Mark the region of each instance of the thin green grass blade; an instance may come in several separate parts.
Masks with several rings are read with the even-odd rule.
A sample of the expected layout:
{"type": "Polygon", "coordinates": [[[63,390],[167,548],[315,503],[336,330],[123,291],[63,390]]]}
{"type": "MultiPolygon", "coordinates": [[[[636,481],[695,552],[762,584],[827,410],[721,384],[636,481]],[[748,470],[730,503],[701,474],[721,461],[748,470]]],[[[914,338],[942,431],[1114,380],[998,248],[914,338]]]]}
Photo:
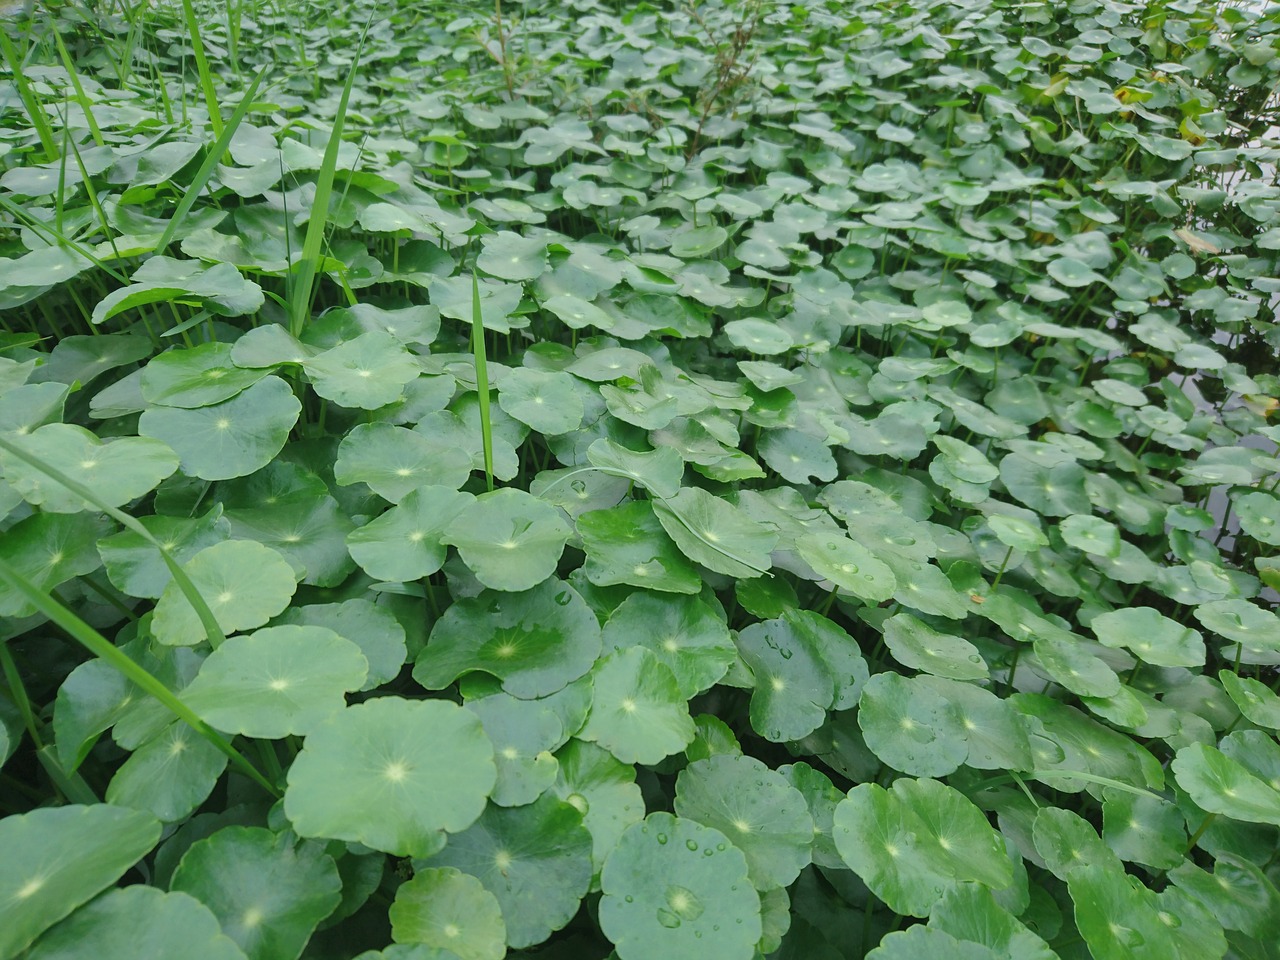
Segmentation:
{"type": "Polygon", "coordinates": [[[240,102],[200,166],[178,205],[156,248],[156,252],[163,252],[172,240],[176,232],[212,176],[220,160],[226,153],[237,129],[250,108],[259,85],[267,72],[268,67],[264,67],[246,89],[240,102]]]}
{"type": "Polygon", "coordinates": [[[189,38],[192,44],[203,95],[209,115],[210,123],[216,136],[221,136],[223,129],[223,123],[218,105],[216,89],[205,53],[199,30],[199,26],[191,0],[183,0],[182,5],[189,38]]]}
{"type": "Polygon", "coordinates": [[[51,238],[60,244],[73,250],[107,273],[122,284],[128,284],[128,278],[108,265],[85,247],[55,229],[31,216],[26,210],[5,197],[0,196],[0,207],[29,225],[37,234],[41,234],[46,240],[51,238]]]}
{"type": "Polygon", "coordinates": [[[476,374],[484,465],[488,490],[493,491],[493,456],[489,382],[487,368],[487,361],[481,303],[477,277],[473,272],[472,281],[472,349],[476,374]]]}
{"type": "Polygon", "coordinates": [[[111,517],[128,529],[142,537],[159,551],[180,590],[196,612],[212,646],[216,648],[226,639],[212,612],[193,583],[167,549],[136,519],[102,500],[93,491],[4,438],[0,435],[0,449],[14,456],[45,474],[111,517]]]}
{"type": "Polygon", "coordinates": [[[68,74],[76,94],[76,98],[85,116],[93,140],[99,147],[106,144],[93,112],[91,103],[85,92],[82,84],[60,34],[54,29],[53,34],[59,55],[68,74]]]}
{"type": "Polygon", "coordinates": [[[1064,778],[1077,779],[1103,786],[1111,787],[1134,795],[1157,799],[1164,799],[1160,795],[1146,789],[1135,787],[1121,781],[1080,771],[1046,770],[1032,770],[1029,775],[1034,778],[1064,778]]]}
{"type": "Polygon", "coordinates": [[[210,743],[230,758],[233,764],[277,799],[282,793],[229,742],[202,720],[156,677],[137,663],[74,613],[37,588],[4,560],[0,558],[0,578],[23,595],[35,607],[93,654],[108,663],[125,677],[163,705],[210,743]]]}
{"type": "Polygon", "coordinates": [[[290,332],[296,337],[300,336],[310,312],[311,301],[327,223],[330,200],[346,114],[368,29],[367,22],[359,42],[340,97],[331,133],[317,178],[316,191],[301,258],[290,292],[290,332]]]}
{"type": "Polygon", "coordinates": [[[6,32],[0,29],[0,50],[15,80],[18,92],[28,113],[29,118],[39,137],[47,160],[57,159],[58,153],[51,127],[33,88],[26,80],[23,60],[6,32]]]}

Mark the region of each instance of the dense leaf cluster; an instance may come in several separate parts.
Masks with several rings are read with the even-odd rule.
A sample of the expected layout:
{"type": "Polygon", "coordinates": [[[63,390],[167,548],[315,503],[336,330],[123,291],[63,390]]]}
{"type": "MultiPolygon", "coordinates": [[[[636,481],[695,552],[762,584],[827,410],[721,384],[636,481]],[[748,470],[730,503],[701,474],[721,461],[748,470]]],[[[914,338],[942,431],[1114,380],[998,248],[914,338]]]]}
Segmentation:
{"type": "Polygon", "coordinates": [[[0,134],[0,959],[193,960],[603,958],[1210,959],[1280,957],[1280,664],[1277,376],[1280,208],[1272,93],[1280,76],[1280,14],[1200,0],[639,3],[324,3],[184,3],[42,7],[0,26],[7,75],[0,134]]]}

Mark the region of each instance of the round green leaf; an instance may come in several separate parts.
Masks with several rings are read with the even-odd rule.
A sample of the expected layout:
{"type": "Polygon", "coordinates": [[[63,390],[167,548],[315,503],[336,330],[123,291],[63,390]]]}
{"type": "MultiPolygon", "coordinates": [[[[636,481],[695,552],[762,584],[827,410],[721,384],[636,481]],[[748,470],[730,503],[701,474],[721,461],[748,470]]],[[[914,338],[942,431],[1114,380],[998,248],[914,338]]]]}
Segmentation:
{"type": "Polygon", "coordinates": [[[869,672],[855,641],[837,625],[810,611],[788,610],[779,618],[744,627],[738,637],[739,652],[755,678],[750,708],[751,728],[770,741],[779,742],[802,739],[823,724],[828,708],[845,709],[854,706],[869,672]]]}
{"type": "Polygon", "coordinates": [[[412,701],[386,696],[347,708],[312,730],[289,771],[283,810],[300,836],[342,839],[401,856],[427,856],[439,848],[442,831],[457,832],[466,829],[479,816],[496,781],[493,748],[476,716],[444,700],[412,701]]]}
{"type": "Polygon", "coordinates": [[[382,330],[374,330],[359,335],[305,361],[303,365],[318,395],[346,407],[373,410],[396,401],[400,396],[405,385],[420,375],[424,370],[418,361],[394,335],[382,330]]]}
{"type": "Polygon", "coordinates": [[[720,755],[692,763],[678,775],[674,807],[678,816],[693,820],[724,833],[746,856],[750,878],[757,890],[765,891],[790,885],[810,861],[815,827],[804,796],[781,775],[757,759],[743,755],[720,755]]]}
{"type": "Polygon", "coordinates": [[[522,237],[514,233],[503,231],[487,235],[481,241],[481,249],[476,264],[489,275],[505,280],[522,281],[535,279],[545,271],[547,263],[547,241],[522,237]]]}
{"type": "Polygon", "coordinates": [[[183,892],[165,892],[153,887],[136,885],[110,891],[85,906],[42,938],[26,956],[32,960],[172,960],[175,956],[188,960],[244,960],[245,956],[236,943],[223,933],[217,919],[206,905],[183,892]]]}
{"type": "Polygon", "coordinates": [[[577,519],[577,527],[587,559],[583,570],[589,582],[601,586],[627,584],[669,593],[692,594],[701,591],[702,582],[695,566],[683,556],[663,528],[648,501],[632,501],[607,510],[596,510],[581,514],[577,519]]]}
{"type": "Polygon", "coordinates": [[[757,447],[757,453],[773,470],[790,483],[799,484],[809,483],[811,478],[824,482],[834,480],[838,473],[838,467],[829,447],[817,438],[795,430],[771,430],[764,434],[757,447]]]}
{"type": "Polygon", "coordinates": [[[207,480],[219,480],[245,476],[266,466],[279,454],[301,411],[301,405],[286,382],[276,376],[268,376],[226,401],[196,409],[153,407],[143,411],[137,428],[141,435],[163,441],[179,455],[183,474],[207,480]]]}
{"type": "Polygon", "coordinates": [[[0,904],[4,904],[4,923],[0,925],[0,957],[15,957],[41,933],[113,883],[150,850],[160,838],[161,825],[151,814],[101,804],[46,807],[0,820],[0,904]]]}
{"type": "Polygon", "coordinates": [[[345,536],[354,529],[354,524],[333,498],[324,494],[313,499],[296,502],[284,502],[259,508],[228,510],[226,515],[234,538],[257,541],[279,552],[303,573],[302,583],[323,587],[334,587],[345,581],[355,566],[346,548],[345,536]]]}
{"type": "MultiPolygon", "coordinates": [[[[102,564],[94,543],[110,529],[109,521],[99,516],[62,514],[38,512],[28,516],[9,527],[0,538],[0,557],[39,589],[47,591],[72,578],[93,572],[102,564]]],[[[28,599],[6,582],[0,582],[0,617],[26,617],[35,613],[36,609],[28,599]]]]}
{"type": "Polygon", "coordinates": [[[498,900],[476,878],[453,868],[427,868],[416,871],[414,877],[399,887],[389,911],[393,939],[399,943],[420,943],[449,950],[463,960],[501,960],[506,954],[506,929],[498,900]]]}
{"type": "Polygon", "coordinates": [[[858,721],[867,745],[876,756],[893,768],[914,776],[938,776],[952,773],[964,763],[967,756],[967,747],[963,741],[949,733],[962,723],[956,714],[956,707],[938,694],[902,675],[890,671],[873,675],[863,689],[859,704],[858,721]]]}
{"type": "Polygon", "coordinates": [[[1206,811],[1248,822],[1280,825],[1280,789],[1259,778],[1243,765],[1214,747],[1196,743],[1179,750],[1171,765],[1177,782],[1198,806],[1206,811]]]}
{"type": "Polygon", "coordinates": [[[219,920],[225,933],[238,944],[250,960],[297,960],[319,922],[337,907],[341,898],[341,880],[335,863],[317,844],[300,844],[287,832],[278,835],[262,827],[230,826],[194,843],[182,858],[171,880],[171,889],[187,893],[204,903],[219,920]]]}
{"type": "Polygon", "coordinates": [[[518,806],[532,802],[554,782],[559,767],[551,752],[563,744],[568,737],[557,712],[541,700],[523,700],[501,693],[468,701],[464,706],[478,716],[494,748],[497,779],[490,801],[503,806],[518,806]]]}
{"type": "Polygon", "coordinates": [[[607,861],[601,876],[600,928],[615,945],[619,960],[667,960],[674,957],[696,956],[708,960],[750,960],[762,933],[760,899],[748,878],[746,858],[720,830],[658,811],[626,829],[607,861]]]}
{"type": "Polygon", "coordinates": [[[842,535],[822,532],[805,535],[797,539],[796,546],[800,555],[820,577],[833,583],[839,588],[871,603],[878,603],[891,598],[899,587],[892,569],[859,543],[842,535]]]}
{"type": "MultiPolygon", "coordinates": [[[[980,944],[991,949],[996,957],[1015,958],[1019,960],[1057,960],[1058,955],[1038,936],[999,904],[989,889],[978,884],[965,884],[952,887],[930,914],[930,928],[916,926],[909,929],[937,929],[969,944],[980,944]]],[[[923,955],[937,958],[938,954],[930,952],[923,955]]]]}
{"type": "Polygon", "coordinates": [[[1280,650],[1280,618],[1273,612],[1244,600],[1219,600],[1200,604],[1193,611],[1193,615],[1205,628],[1234,643],[1242,644],[1247,663],[1251,656],[1261,655],[1264,662],[1269,662],[1280,650]]]}
{"type": "Polygon", "coordinates": [[[1066,877],[1078,929],[1095,960],[1125,960],[1137,956],[1181,956],[1181,938],[1178,932],[1166,922],[1158,909],[1156,895],[1117,867],[1093,864],[1072,869],[1066,877]]]}
{"type": "Polygon", "coordinates": [[[363,482],[384,499],[396,504],[413,490],[425,485],[442,486],[455,491],[466,482],[471,472],[471,459],[465,451],[435,444],[419,433],[383,422],[358,425],[340,442],[334,468],[335,480],[340,486],[363,482]]]}
{"type": "Polygon", "coordinates": [[[731,321],[724,326],[723,331],[733,345],[754,355],[774,355],[786,352],[794,346],[794,342],[790,334],[775,323],[756,318],[731,321]]]}
{"type": "Polygon", "coordinates": [[[875,784],[860,784],[837,806],[834,817],[835,842],[841,856],[873,893],[897,913],[919,917],[928,916],[937,902],[951,889],[968,880],[999,890],[1012,883],[1012,866],[1002,837],[992,829],[984,814],[960,792],[935,780],[902,778],[887,791],[875,784]]]}
{"type": "MultiPolygon", "coordinates": [[[[259,627],[284,610],[297,587],[292,567],[277,552],[253,541],[236,540],[216,543],[202,550],[182,567],[212,612],[220,628],[226,633],[259,627]]],[[[169,582],[155,607],[151,628],[157,640],[169,645],[194,645],[206,639],[204,629],[194,609],[174,582],[169,582]]]]}
{"type": "Polygon", "coordinates": [[[751,519],[740,509],[700,488],[682,488],[673,498],[654,501],[654,511],[663,527],[686,557],[714,571],[731,577],[748,578],[762,575],[770,569],[772,551],[778,540],[778,535],[767,527],[751,519]]]}
{"type": "Polygon", "coordinates": [[[150,404],[184,408],[196,408],[228,400],[263,378],[270,372],[267,368],[247,369],[236,366],[232,359],[233,345],[215,341],[190,347],[171,350],[153,357],[143,369],[140,380],[142,397],[150,404]]]}
{"type": "Polygon", "coordinates": [[[706,257],[728,240],[728,233],[724,228],[714,224],[706,224],[701,226],[686,225],[673,234],[670,249],[671,255],[686,259],[706,257]]]}
{"type": "Polygon", "coordinates": [[[1142,864],[1160,870],[1172,869],[1184,861],[1187,844],[1185,821],[1177,806],[1159,797],[1109,789],[1103,807],[1103,838],[1108,847],[1124,861],[1142,864]]]}
{"type": "Polygon", "coordinates": [[[1256,491],[1244,495],[1235,500],[1234,504],[1241,528],[1248,535],[1259,542],[1274,546],[1280,546],[1280,499],[1270,494],[1256,491]]]}
{"type": "Polygon", "coordinates": [[[1129,607],[1095,616],[1090,625],[1098,639],[1104,646],[1126,648],[1143,661],[1154,665],[1170,667],[1196,667],[1205,665],[1206,650],[1200,633],[1160,614],[1151,607],[1129,607]]]}
{"type": "Polygon", "coordinates": [[[976,647],[961,637],[936,631],[911,614],[899,613],[884,622],[884,641],[891,655],[904,666],[937,676],[960,680],[985,680],[989,674],[989,669],[976,647]]]}
{"type": "Polygon", "coordinates": [[[1083,639],[1067,633],[1054,631],[1033,636],[1033,647],[1038,664],[1050,678],[1077,695],[1091,697],[1110,697],[1116,695],[1120,688],[1119,678],[1106,662],[1089,652],[1083,639]]]}
{"type": "Polygon", "coordinates": [[[694,738],[695,728],[675,676],[647,647],[631,647],[611,654],[599,660],[592,674],[595,692],[591,713],[584,728],[578,734],[580,739],[597,743],[623,762],[653,764],[684,749],[694,738]]]}
{"type": "MultiPolygon", "coordinates": [[[[145,437],[122,437],[103,442],[83,427],[61,423],[51,423],[40,427],[28,435],[14,438],[27,453],[91,490],[110,506],[117,507],[144,495],[178,468],[178,456],[165,443],[145,437]]],[[[100,507],[85,500],[37,468],[11,455],[0,455],[5,480],[30,503],[47,512],[61,513],[96,512],[100,507]]]]}
{"type": "Polygon", "coordinates": [[[603,629],[603,643],[606,651],[640,645],[645,646],[670,668],[685,699],[689,699],[712,686],[722,678],[736,659],[736,651],[723,617],[697,597],[667,596],[637,590],[615,609],[603,629]]]}
{"type": "Polygon", "coordinates": [[[661,447],[647,452],[631,450],[606,438],[602,438],[592,442],[587,451],[587,458],[591,464],[606,473],[631,480],[643,486],[656,498],[673,498],[680,490],[680,483],[684,473],[685,465],[678,452],[670,447],[661,447]]]}
{"type": "Polygon", "coordinates": [[[521,367],[506,372],[498,383],[498,404],[507,414],[544,435],[556,435],[575,430],[580,426],[585,410],[583,400],[574,385],[574,378],[569,374],[557,371],[544,371],[521,367]]]}
{"type": "Polygon", "coordinates": [[[287,624],[324,627],[357,644],[367,661],[369,673],[361,689],[368,690],[386,683],[397,676],[406,659],[406,637],[404,628],[389,610],[363,598],[357,598],[334,604],[316,604],[291,607],[275,620],[275,625],[287,624]]]}
{"type": "Polygon", "coordinates": [[[1075,514],[1089,515],[1093,509],[1085,490],[1085,471],[1076,462],[1068,462],[1051,465],[1036,462],[1018,454],[1009,454],[1002,459],[999,466],[1001,479],[1009,493],[1028,507],[1045,517],[1063,517],[1075,514]]]}
{"type": "Polygon", "coordinates": [[[506,692],[525,699],[546,696],[561,689],[590,670],[601,650],[600,626],[594,614],[577,592],[559,580],[550,579],[527,591],[513,593],[485,590],[475,597],[463,599],[450,606],[432,628],[430,640],[419,655],[413,672],[414,679],[428,689],[444,689],[465,673],[478,670],[498,678],[506,692]]]}
{"type": "Polygon", "coordinates": [[[987,516],[987,523],[1000,541],[1007,546],[1022,552],[1031,552],[1048,545],[1048,539],[1037,525],[1026,519],[1002,514],[987,516]]]}
{"type": "Polygon", "coordinates": [[[915,960],[922,957],[929,957],[938,960],[997,960],[1004,956],[981,944],[963,941],[938,928],[916,924],[906,929],[890,932],[882,939],[877,947],[866,954],[867,960],[915,960]]]}
{"type": "Polygon", "coordinates": [[[592,881],[591,838],[576,807],[547,793],[529,805],[507,808],[490,805],[470,829],[451,837],[445,849],[428,863],[432,866],[451,866],[475,877],[499,902],[506,927],[507,944],[516,949],[538,944],[572,920],[592,881]]]}
{"type": "Polygon", "coordinates": [[[589,301],[569,293],[564,293],[550,298],[543,302],[542,307],[558,318],[567,326],[575,330],[591,325],[603,330],[608,330],[614,326],[614,320],[599,307],[589,301]]]}
{"type": "Polygon", "coordinates": [[[1280,699],[1269,687],[1257,680],[1239,676],[1233,671],[1224,669],[1219,672],[1218,677],[1224,689],[1246,718],[1257,725],[1280,731],[1280,699]]]}
{"type": "MultiPolygon", "coordinates": [[[[134,597],[159,598],[172,576],[158,549],[140,535],[127,529],[99,541],[98,546],[108,578],[122,592],[134,597]]],[[[231,525],[223,518],[222,505],[217,505],[200,519],[154,515],[138,517],[138,522],[162,544],[179,564],[184,564],[202,549],[229,538],[231,525]]]]}
{"type": "Polygon", "coordinates": [[[1073,288],[1086,286],[1096,282],[1103,282],[1105,278],[1093,270],[1083,261],[1068,257],[1059,257],[1050,261],[1047,267],[1048,275],[1062,285],[1073,288]]]}
{"type": "Polygon", "coordinates": [[[557,754],[558,774],[552,789],[556,795],[582,812],[584,825],[592,835],[594,866],[597,874],[627,827],[643,819],[645,806],[640,787],[635,783],[636,773],[634,766],[622,763],[600,746],[572,738],[557,754]]]}
{"type": "Polygon", "coordinates": [[[346,544],[353,559],[370,576],[382,581],[407,582],[420,579],[438,571],[445,561],[447,548],[439,542],[444,529],[474,499],[473,495],[443,486],[427,485],[411,491],[389,510],[347,535],[346,544]]]}
{"type": "Polygon", "coordinates": [[[185,820],[211,794],[228,763],[226,755],[184,722],[173,722],[137,750],[118,768],[107,789],[105,797],[109,803],[148,811],[164,822],[185,820]]]}
{"type": "Polygon", "coordinates": [[[517,488],[506,488],[481,495],[465,507],[445,529],[441,541],[456,546],[463,561],[482,584],[495,590],[525,591],[544,581],[555,573],[558,562],[572,531],[557,508],[517,488]]]}
{"type": "Polygon", "coordinates": [[[304,735],[319,722],[345,707],[345,693],[362,688],[369,666],[358,645],[321,626],[288,626],[267,627],[249,635],[230,637],[204,661],[196,678],[183,691],[183,701],[213,727],[226,733],[277,740],[290,735],[304,735]]]}
{"type": "Polygon", "coordinates": [[[1120,530],[1113,524],[1100,518],[1089,515],[1073,515],[1063,519],[1059,526],[1064,542],[1086,553],[1114,558],[1119,556],[1121,548],[1120,530]]]}

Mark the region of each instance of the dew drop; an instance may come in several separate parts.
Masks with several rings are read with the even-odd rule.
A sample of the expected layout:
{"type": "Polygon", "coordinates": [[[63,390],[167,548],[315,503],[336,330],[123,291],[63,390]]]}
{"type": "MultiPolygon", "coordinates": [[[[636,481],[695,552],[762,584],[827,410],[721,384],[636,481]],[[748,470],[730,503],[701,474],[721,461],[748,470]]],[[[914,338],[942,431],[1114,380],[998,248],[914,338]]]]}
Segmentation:
{"type": "Polygon", "coordinates": [[[658,843],[664,845],[668,843],[668,836],[664,833],[657,834],[657,839],[658,843]]]}
{"type": "Polygon", "coordinates": [[[656,915],[658,922],[664,927],[670,929],[674,929],[681,926],[681,919],[672,911],[666,908],[659,908],[656,915]]]}
{"type": "Polygon", "coordinates": [[[559,605],[564,606],[570,603],[571,599],[571,594],[567,591],[561,591],[555,595],[554,600],[559,605]]]}
{"type": "Polygon", "coordinates": [[[634,897],[630,895],[626,895],[624,898],[625,902],[630,903],[634,902],[634,897]]]}

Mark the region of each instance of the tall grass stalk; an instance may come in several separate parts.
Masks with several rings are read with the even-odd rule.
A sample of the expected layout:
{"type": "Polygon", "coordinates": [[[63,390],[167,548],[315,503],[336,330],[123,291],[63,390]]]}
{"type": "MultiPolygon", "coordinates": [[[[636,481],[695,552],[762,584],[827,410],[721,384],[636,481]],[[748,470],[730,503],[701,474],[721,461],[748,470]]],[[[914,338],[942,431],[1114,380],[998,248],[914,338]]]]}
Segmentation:
{"type": "Polygon", "coordinates": [[[209,151],[184,194],[168,224],[156,248],[157,252],[163,252],[173,238],[182,222],[213,175],[219,162],[228,150],[235,133],[251,106],[259,85],[269,68],[265,66],[250,84],[228,122],[209,151]]]}
{"type": "Polygon", "coordinates": [[[91,653],[109,664],[130,681],[159,702],[229,758],[234,765],[275,797],[279,798],[282,792],[229,742],[200,718],[157,678],[122,651],[74,613],[36,587],[4,559],[0,559],[0,578],[21,594],[39,611],[64,630],[91,653]]]}
{"type": "Polygon", "coordinates": [[[369,25],[368,21],[361,36],[341,94],[332,130],[318,175],[312,210],[304,240],[302,256],[289,291],[290,311],[289,331],[296,337],[300,335],[309,316],[314,286],[327,224],[333,184],[346,114],[369,25]]]}
{"type": "Polygon", "coordinates": [[[482,446],[487,488],[490,492],[494,489],[493,478],[493,454],[489,382],[487,368],[487,361],[481,301],[477,277],[473,272],[472,279],[472,326],[471,336],[478,395],[478,406],[482,440],[482,446]]]}
{"type": "Polygon", "coordinates": [[[209,115],[210,123],[216,136],[221,136],[223,129],[223,124],[217,101],[217,94],[200,35],[198,22],[191,0],[183,0],[183,8],[188,34],[192,44],[203,95],[209,115]]]}
{"type": "Polygon", "coordinates": [[[105,142],[93,112],[92,104],[86,94],[77,72],[60,34],[55,28],[52,32],[59,54],[60,58],[74,88],[77,100],[80,105],[93,140],[99,146],[104,146],[105,142]]]}
{"type": "Polygon", "coordinates": [[[151,532],[136,519],[106,502],[90,489],[0,435],[0,449],[43,473],[141,537],[158,550],[179,589],[194,609],[212,646],[216,649],[226,638],[214,615],[193,583],[172,555],[151,532]]]}
{"type": "Polygon", "coordinates": [[[58,158],[58,153],[52,130],[35,91],[26,78],[24,67],[24,60],[5,31],[0,29],[0,49],[14,79],[18,92],[43,148],[46,160],[52,160],[58,158]]]}

